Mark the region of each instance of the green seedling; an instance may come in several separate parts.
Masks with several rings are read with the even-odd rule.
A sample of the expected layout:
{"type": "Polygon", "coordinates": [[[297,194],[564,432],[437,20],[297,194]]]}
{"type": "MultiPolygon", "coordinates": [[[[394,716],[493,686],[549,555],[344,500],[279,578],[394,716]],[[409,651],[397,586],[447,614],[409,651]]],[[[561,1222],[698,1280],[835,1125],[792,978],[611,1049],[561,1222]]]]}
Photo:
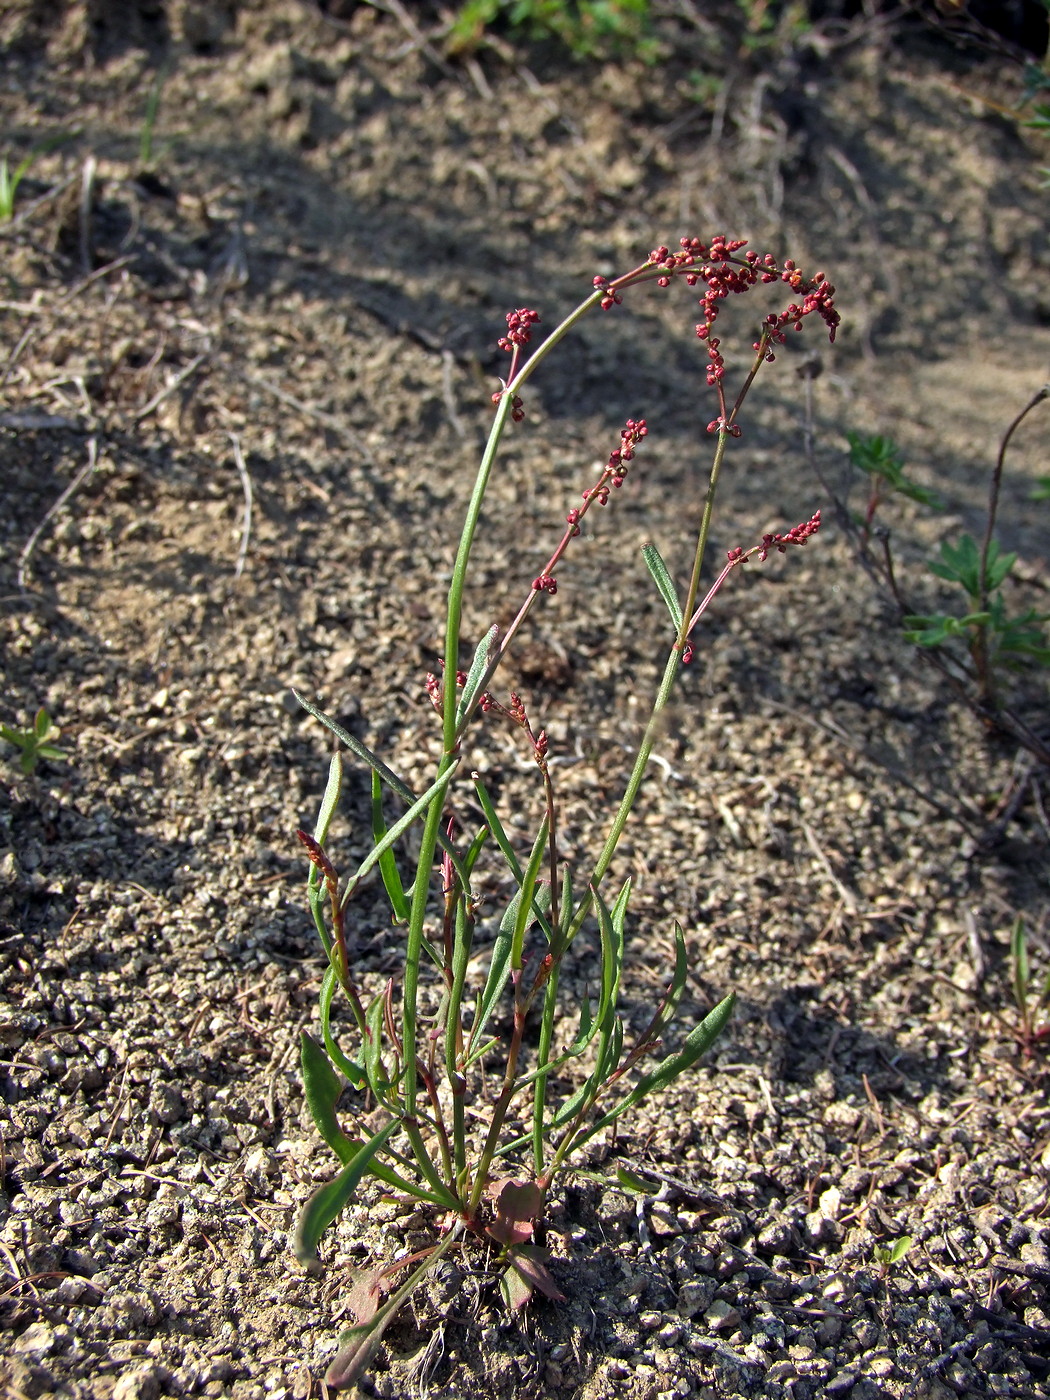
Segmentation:
{"type": "Polygon", "coordinates": [[[13,217],[18,187],[39,154],[38,150],[34,149],[11,171],[7,157],[0,157],[0,223],[9,222],[13,217]]]}
{"type": "Polygon", "coordinates": [[[152,168],[155,153],[154,139],[163,88],[166,77],[166,72],[162,68],[156,75],[149,91],[139,144],[139,163],[142,170],[147,171],[152,168]]]}
{"type": "Polygon", "coordinates": [[[447,37],[450,52],[471,52],[480,46],[488,29],[503,28],[512,35],[526,39],[553,39],[579,60],[596,58],[608,53],[632,53],[650,61],[656,54],[649,34],[650,0],[467,0],[459,9],[447,37]]]}
{"type": "MultiPolygon", "coordinates": [[[[1019,556],[1002,549],[994,534],[1006,452],[1012,435],[1029,412],[1050,395],[1050,386],[1043,386],[1015,418],[1003,436],[991,480],[985,530],[981,540],[968,533],[941,545],[938,557],[928,563],[932,575],[961,589],[966,604],[957,610],[934,613],[914,613],[902,608],[905,639],[927,650],[949,649],[961,643],[969,655],[970,669],[962,668],[975,689],[972,702],[985,715],[1002,716],[1003,710],[1000,694],[1002,673],[1025,665],[1050,666],[1050,649],[1044,628],[1050,616],[1031,607],[1011,612],[1004,589],[1019,556]]],[[[935,493],[911,481],[904,472],[903,456],[892,438],[849,433],[850,462],[871,477],[872,485],[864,518],[855,522],[860,555],[870,569],[873,563],[869,550],[875,514],[888,492],[896,492],[936,510],[941,504],[935,493]]],[[[887,535],[883,530],[883,576],[901,605],[887,535]]],[[[1050,478],[1042,477],[1032,493],[1037,500],[1050,498],[1050,478]]],[[[1019,725],[1016,731],[1043,753],[1027,727],[1019,725]]]]}
{"type": "Polygon", "coordinates": [[[1027,944],[1027,934],[1023,919],[1018,917],[1012,926],[1010,944],[1010,970],[1012,991],[1018,1016],[1018,1038],[1025,1058],[1030,1057],[1035,1047],[1050,1039],[1050,1020],[1046,1014],[1050,1003],[1050,970],[1040,984],[1033,987],[1027,944]]]}
{"type": "Polygon", "coordinates": [[[76,133],[64,132],[49,138],[33,147],[17,166],[12,170],[6,156],[0,157],[0,223],[10,222],[13,218],[18,189],[22,181],[38,158],[53,151],[70,139],[76,133]]]}
{"type": "Polygon", "coordinates": [[[904,1235],[889,1243],[876,1245],[873,1252],[874,1261],[879,1265],[881,1279],[885,1280],[895,1265],[899,1263],[907,1254],[911,1248],[913,1241],[912,1236],[904,1235]]]}
{"type": "Polygon", "coordinates": [[[866,474],[870,479],[869,497],[862,523],[866,537],[869,533],[878,508],[888,494],[897,493],[937,511],[943,508],[937,493],[912,480],[905,474],[903,457],[893,439],[884,436],[860,434],[852,431],[847,434],[852,465],[866,474]]]}
{"type": "Polygon", "coordinates": [[[52,722],[46,710],[42,706],[37,712],[31,727],[13,727],[0,724],[0,737],[19,751],[21,771],[27,775],[32,774],[40,760],[65,761],[66,754],[52,742],[61,732],[52,722]]]}

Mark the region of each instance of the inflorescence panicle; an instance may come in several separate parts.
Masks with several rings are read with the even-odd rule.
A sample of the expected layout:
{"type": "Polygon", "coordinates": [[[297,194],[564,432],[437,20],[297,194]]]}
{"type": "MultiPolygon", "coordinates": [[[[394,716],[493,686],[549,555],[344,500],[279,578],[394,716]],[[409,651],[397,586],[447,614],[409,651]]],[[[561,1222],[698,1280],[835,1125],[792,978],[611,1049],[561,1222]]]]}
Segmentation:
{"type": "Polygon", "coordinates": [[[764,562],[771,551],[775,550],[780,553],[785,553],[789,545],[804,545],[808,539],[817,533],[821,525],[821,513],[819,508],[810,519],[791,528],[786,534],[774,533],[763,534],[760,544],[746,551],[739,547],[727,551],[727,559],[730,564],[746,563],[753,555],[757,555],[759,562],[764,562]]]}
{"type": "Polygon", "coordinates": [[[835,288],[821,270],[808,280],[790,258],[781,263],[771,254],[762,255],[750,250],[738,257],[747,241],[718,235],[707,244],[697,238],[683,237],[676,252],[663,245],[651,251],[647,263],[622,277],[611,280],[598,276],[593,279],[594,288],[604,293],[600,304],[604,310],[622,302],[621,289],[640,280],[655,280],[660,287],[668,287],[675,276],[683,276],[688,286],[705,286],[699,302],[703,319],[696,324],[696,337],[707,343],[708,359],[707,383],[715,388],[724,376],[725,366],[718,337],[712,334],[722,301],[730,295],[742,293],[756,285],[784,282],[795,297],[782,312],[767,315],[762,326],[762,338],[753,344],[756,350],[764,349],[767,362],[774,359],[773,345],[784,343],[787,328],[800,329],[804,318],[815,313],[826,323],[833,342],[841,318],[834,304],[835,288]]]}

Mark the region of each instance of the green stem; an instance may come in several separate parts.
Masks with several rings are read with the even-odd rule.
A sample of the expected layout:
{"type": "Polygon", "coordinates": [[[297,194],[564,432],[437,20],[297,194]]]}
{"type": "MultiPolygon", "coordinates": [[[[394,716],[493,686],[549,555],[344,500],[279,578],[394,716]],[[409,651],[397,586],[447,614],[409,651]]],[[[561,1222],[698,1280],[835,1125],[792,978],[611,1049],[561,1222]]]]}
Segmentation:
{"type": "MultiPolygon", "coordinates": [[[[503,1084],[500,1095],[492,1106],[490,1123],[478,1165],[467,1208],[468,1219],[474,1219],[488,1180],[489,1169],[494,1158],[508,1109],[517,1087],[515,1083],[517,1062],[521,1049],[526,1018],[525,1008],[520,1004],[515,1006],[514,1024],[508,1051],[503,1084]]],[[[518,1001],[518,988],[515,987],[515,1000],[518,1001]]]]}
{"type": "Polygon", "coordinates": [[[536,1178],[541,1176],[543,1169],[543,1133],[547,1077],[549,1072],[550,1054],[553,1037],[560,967],[557,961],[552,968],[545,988],[543,1010],[537,1054],[538,1063],[545,1067],[536,1074],[533,1107],[533,1153],[536,1178]]]}

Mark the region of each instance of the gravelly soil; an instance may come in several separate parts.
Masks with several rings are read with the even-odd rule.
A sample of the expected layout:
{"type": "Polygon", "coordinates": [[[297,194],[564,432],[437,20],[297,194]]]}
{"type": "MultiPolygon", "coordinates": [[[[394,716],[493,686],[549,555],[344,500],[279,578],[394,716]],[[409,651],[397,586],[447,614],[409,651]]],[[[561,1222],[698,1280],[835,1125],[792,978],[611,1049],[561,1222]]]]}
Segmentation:
{"type": "MultiPolygon", "coordinates": [[[[437,742],[421,679],[434,666],[451,551],[502,359],[494,344],[509,306],[537,305],[550,325],[602,274],[633,267],[653,244],[723,230],[833,275],[846,322],[833,350],[810,328],[799,343],[822,358],[815,390],[817,463],[839,480],[847,428],[890,433],[948,508],[935,518],[907,502],[888,511],[905,590],[936,606],[922,560],[943,537],[978,528],[1000,432],[1047,376],[1048,251],[1039,141],[1016,122],[1021,69],[1007,54],[952,47],[938,30],[832,23],[748,57],[720,7],[658,5],[678,49],[655,69],[629,59],[589,66],[506,46],[459,65],[370,7],[279,4],[40,7],[18,0],[2,14],[4,139],[18,155],[60,129],[80,133],[31,167],[3,248],[0,587],[5,723],[48,706],[69,757],[24,778],[7,762],[0,797],[0,973],[3,989],[0,1383],[12,1397],[314,1396],[347,1314],[346,1268],[424,1238],[427,1222],[371,1195],[333,1230],[319,1278],[296,1265],[286,1243],[299,1204],[334,1169],[305,1112],[296,1069],[299,1031],[313,1026],[322,961],[304,915],[296,826],[312,824],[327,765],[327,738],[290,694],[302,689],[420,782],[437,742]],[[166,64],[150,170],[139,153],[147,95],[166,64]]],[[[829,524],[805,551],[772,559],[722,594],[674,711],[618,870],[636,879],[628,989],[640,1024],[665,980],[675,917],[690,938],[686,1023],[735,987],[739,1010],[711,1057],[582,1163],[611,1179],[617,1161],[649,1174],[651,1198],[571,1176],[552,1202],[546,1240],[566,1302],[504,1317],[489,1260],[468,1275],[449,1264],[391,1332],[362,1393],[396,1397],[810,1397],[1039,1396],[1050,1374],[1050,1130],[1045,1053],[1022,1054],[1008,984],[1008,929],[1023,914],[1037,972],[1049,961],[1045,774],[993,737],[899,638],[888,606],[855,563],[802,449],[802,354],[792,346],[758,380],[725,482],[715,540],[721,550],[824,511],[829,524]],[[907,1234],[913,1247],[887,1274],[874,1252],[907,1234]]],[[[627,413],[646,416],[651,434],[615,506],[592,519],[511,670],[553,740],[568,857],[583,863],[626,776],[667,625],[638,555],[648,538],[683,572],[709,448],[692,304],[681,290],[646,294],[582,328],[561,360],[537,379],[494,489],[469,607],[469,640],[511,613],[627,413]]],[[[1045,421],[1031,416],[1011,447],[1000,533],[1025,561],[1017,597],[1047,606],[1047,515],[1028,498],[1047,466],[1045,421]]],[[[529,764],[494,730],[468,756],[522,825],[537,806],[529,764]]],[[[371,888],[354,906],[356,955],[366,981],[398,974],[398,943],[371,888]]],[[[368,844],[367,785],[354,777],[335,836],[348,860],[368,844]]],[[[1045,686],[1026,679],[1017,705],[1045,733],[1045,686]]],[[[732,373],[745,362],[752,334],[743,316],[724,340],[732,373]]],[[[570,1003],[588,981],[585,951],[565,982],[570,1003]]]]}

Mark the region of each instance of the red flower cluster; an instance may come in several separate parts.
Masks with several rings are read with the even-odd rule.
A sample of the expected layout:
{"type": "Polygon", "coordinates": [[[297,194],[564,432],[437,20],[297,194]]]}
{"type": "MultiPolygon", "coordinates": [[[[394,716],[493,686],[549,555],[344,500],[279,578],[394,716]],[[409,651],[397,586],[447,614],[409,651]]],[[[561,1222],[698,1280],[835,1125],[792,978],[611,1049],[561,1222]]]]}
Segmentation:
{"type": "Polygon", "coordinates": [[[764,562],[771,550],[775,549],[783,554],[789,545],[804,545],[809,538],[819,530],[821,523],[821,514],[819,508],[808,521],[795,526],[784,535],[777,534],[767,534],[762,537],[762,543],[758,550],[759,561],[764,562]]]}
{"type": "Polygon", "coordinates": [[[756,553],[760,562],[764,562],[773,549],[783,554],[790,545],[804,545],[809,538],[818,532],[821,525],[821,513],[819,508],[810,519],[791,528],[786,534],[770,533],[763,535],[761,543],[746,551],[740,547],[731,548],[727,552],[727,561],[730,566],[741,563],[745,563],[756,553]]]}
{"type": "MultiPolygon", "coordinates": [[[[607,463],[596,486],[581,493],[584,501],[595,499],[599,505],[605,506],[609,501],[610,487],[618,489],[624,482],[627,471],[627,464],[634,459],[634,450],[638,444],[648,433],[646,419],[635,420],[629,418],[620,433],[620,447],[611,452],[607,463]]],[[[569,512],[566,518],[570,525],[576,527],[581,515],[580,510],[574,509],[569,512]]]]}
{"type": "Polygon", "coordinates": [[[540,314],[534,309],[522,308],[506,313],[506,318],[508,329],[506,336],[497,341],[499,348],[506,351],[511,351],[516,347],[523,347],[528,344],[531,338],[531,328],[540,321],[540,314]]]}
{"type": "Polygon", "coordinates": [[[789,258],[780,266],[771,253],[764,256],[750,250],[741,258],[736,256],[747,241],[718,235],[708,245],[697,238],[682,238],[676,252],[662,245],[650,252],[646,267],[612,283],[602,277],[594,277],[593,286],[605,292],[600,304],[605,310],[622,301],[619,290],[644,272],[650,276],[654,267],[658,270],[657,285],[667,288],[675,275],[683,276],[690,287],[703,283],[707,287],[699,303],[704,319],[696,325],[696,336],[707,343],[709,363],[707,381],[714,388],[726,373],[719,340],[712,332],[722,301],[731,294],[744,293],[754,285],[784,281],[798,298],[781,313],[768,316],[763,324],[764,342],[767,348],[766,360],[774,359],[770,343],[784,343],[786,327],[800,328],[803,318],[815,312],[826,322],[832,342],[841,319],[834,305],[835,289],[822,271],[808,281],[789,258]]]}
{"type": "MultiPolygon", "coordinates": [[[[436,710],[440,713],[443,708],[443,699],[444,691],[442,681],[434,674],[428,672],[425,679],[425,690],[436,710]]],[[[466,684],[467,675],[465,671],[459,669],[456,674],[456,688],[461,688],[466,684]]],[[[442,660],[441,665],[444,671],[444,664],[442,660]]]]}

